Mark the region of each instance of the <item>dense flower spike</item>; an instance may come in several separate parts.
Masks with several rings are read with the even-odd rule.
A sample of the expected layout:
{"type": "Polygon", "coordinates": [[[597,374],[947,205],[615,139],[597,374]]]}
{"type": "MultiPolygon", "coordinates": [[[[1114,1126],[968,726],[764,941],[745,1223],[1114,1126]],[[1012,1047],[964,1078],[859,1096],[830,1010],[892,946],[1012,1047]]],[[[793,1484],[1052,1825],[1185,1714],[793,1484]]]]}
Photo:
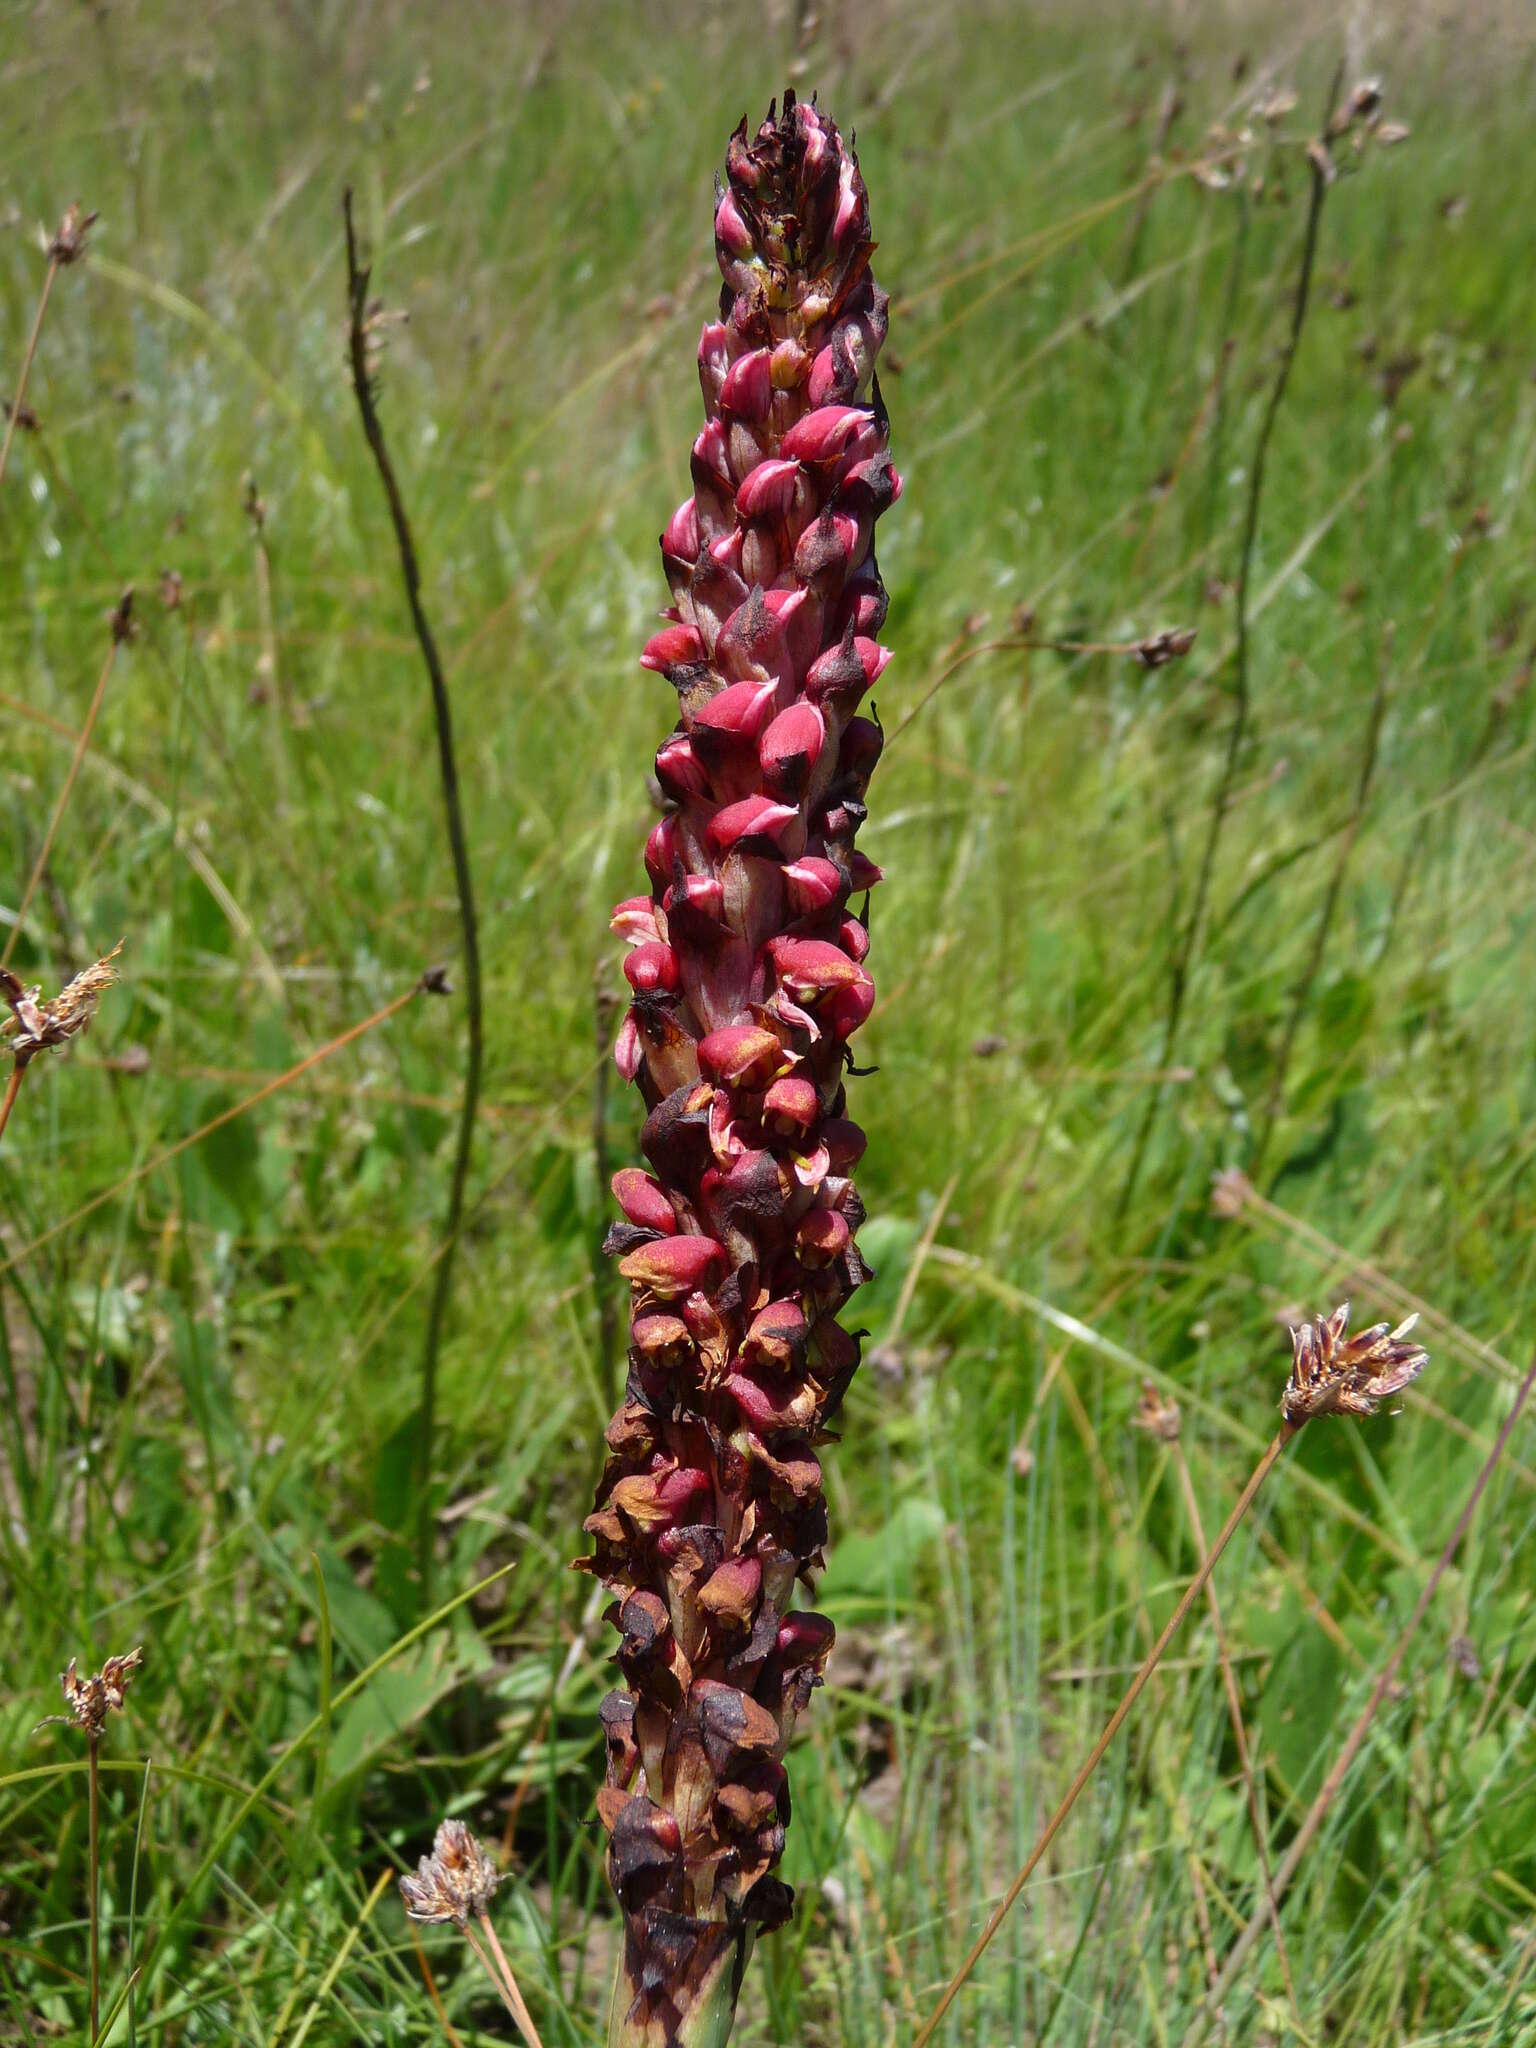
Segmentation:
{"type": "Polygon", "coordinates": [[[609,1246],[632,1290],[630,1373],[593,1515],[588,1568],[614,1591],[624,1689],[603,1703],[609,1769],[600,1804],[626,1937],[610,2042],[631,2048],[723,2043],[755,1930],[785,1921],[792,1896],[775,1875],[790,1809],[783,1755],[833,1642],[824,1616],[790,1609],[795,1586],[820,1564],[827,1520],[817,1451],[859,1361],[859,1343],[834,1318],[867,1273],[854,1242],[863,1208],[849,1174],[865,1141],[844,1110],[850,1039],[873,1007],[866,923],[852,900],[881,876],[854,845],[883,734],[859,708],[889,657],[876,641],[887,606],[871,543],[875,520],[900,495],[874,363],[886,331],[886,298],[873,283],[867,198],[852,149],[826,117],[788,94],[753,137],[743,123],[731,139],[714,222],[723,298],[698,347],[706,422],[692,449],[692,496],[672,515],[660,542],[673,602],[640,659],[676,687],[680,717],[655,759],[668,810],[644,850],[652,892],[617,907],[631,997],[615,1057],[648,1106],[641,1143],[651,1170],[622,1170],[609,1246]]]}

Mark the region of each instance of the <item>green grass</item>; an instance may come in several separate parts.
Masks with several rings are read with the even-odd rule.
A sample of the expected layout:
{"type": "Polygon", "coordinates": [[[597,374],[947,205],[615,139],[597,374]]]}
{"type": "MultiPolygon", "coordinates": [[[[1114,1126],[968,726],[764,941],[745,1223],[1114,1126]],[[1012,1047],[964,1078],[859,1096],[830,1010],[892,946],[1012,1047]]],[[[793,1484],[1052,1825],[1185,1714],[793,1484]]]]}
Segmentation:
{"type": "MultiPolygon", "coordinates": [[[[147,1960],[114,2042],[324,2044],[445,2040],[385,1868],[413,1860],[450,1809],[512,1852],[498,1921],[550,2048],[599,2038],[614,1936],[592,1817],[607,1639],[573,1557],[608,1411],[590,1255],[607,1207],[593,1170],[594,978],[617,979],[605,913],[639,879],[647,759],[670,714],[634,657],[664,593],[654,536],[685,487],[696,327],[712,306],[708,179],[731,126],[782,84],[789,29],[678,9],[229,10],[13,8],[0,181],[0,382],[13,379],[43,275],[33,230],[77,197],[102,212],[90,261],[59,276],[0,501],[6,904],[20,900],[106,648],[105,612],[132,580],[145,630],[119,664],[15,964],[48,987],[123,935],[125,980],[74,1057],[32,1068],[0,1148],[6,1671],[0,1717],[0,2040],[83,2038],[86,1809],[82,1751],[51,1714],[59,1669],[144,1641],[147,1665],[110,1740],[103,1798],[105,2007],[147,1960]],[[462,1059],[462,1004],[427,997],[164,1167],[134,1171],[455,954],[456,928],[426,690],[343,364],[345,183],[393,308],[382,400],[454,689],[488,976],[487,1092],[440,1381],[438,1623],[414,1637],[412,1419],[462,1059]],[[264,565],[242,502],[248,473],[267,504],[264,565]]],[[[874,2048],[911,2040],[1196,1562],[1167,1452],[1128,1428],[1143,1367],[1178,1385],[1201,1513],[1213,1529],[1274,1425],[1286,1313],[1353,1297],[1361,1321],[1423,1299],[1432,1370],[1396,1420],[1305,1432],[1217,1574],[1277,1858],[1352,1723],[1496,1432],[1533,1342],[1533,469],[1530,44],[1471,29],[1397,33],[1372,52],[1411,140],[1368,156],[1328,195],[1313,308],[1272,450],[1253,579],[1252,709],[1170,1070],[1159,1070],[1172,955],[1191,902],[1232,716],[1232,595],[1248,470],[1294,288],[1308,175],[1300,151],[1338,50],[1293,11],[1175,36],[1165,23],[890,8],[831,24],[806,80],[858,134],[893,311],[886,394],[908,495],[881,531],[896,660],[878,695],[892,743],[871,793],[879,1008],[863,1037],[871,1349],[828,1469],[835,1539],[822,1595],[843,1641],[792,1760],[797,1920],[753,1964],[739,2039],[874,2048]],[[1169,161],[1239,109],[1238,51],[1300,89],[1252,204],[1179,178],[1135,208],[1165,83],[1182,81],[1169,161]],[[1167,669],[1011,650],[954,663],[1028,603],[1044,636],[1123,640],[1172,622],[1200,627],[1194,654],[1167,669]],[[1297,993],[1304,998],[1257,1208],[1214,1218],[1210,1174],[1251,1157],[1297,993]],[[1380,753],[1316,975],[1307,975],[1384,673],[1380,753]],[[1158,1109],[1132,1200],[1121,1198],[1151,1089],[1158,1109]]],[[[1512,2042],[1536,2038],[1536,1612],[1531,1601],[1536,1443],[1525,1421],[1284,1912],[1300,2030],[1267,1940],[1228,2006],[1233,2042],[1512,2042]]],[[[1256,1906],[1257,1868],[1209,1619],[1201,1609],[945,2026],[949,2044],[1178,2042],[1205,1984],[1198,1906],[1221,1953],[1256,1906]]],[[[459,2040],[507,2037],[458,1943],[425,1938],[459,2040]]],[[[609,1146],[630,1157],[639,1118],[615,1085],[609,1146]]]]}

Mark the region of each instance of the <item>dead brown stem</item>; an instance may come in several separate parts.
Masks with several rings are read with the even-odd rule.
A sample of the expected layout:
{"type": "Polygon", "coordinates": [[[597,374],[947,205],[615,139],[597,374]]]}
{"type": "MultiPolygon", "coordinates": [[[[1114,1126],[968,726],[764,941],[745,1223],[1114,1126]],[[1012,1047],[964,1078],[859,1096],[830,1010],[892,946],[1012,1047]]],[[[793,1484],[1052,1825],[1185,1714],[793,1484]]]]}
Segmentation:
{"type": "MultiPolygon", "coordinates": [[[[1367,1700],[1276,1871],[1273,1888],[1275,1903],[1282,1899],[1365,1740],[1411,1642],[1466,1535],[1482,1495],[1508,1443],[1536,1379],[1536,1360],[1534,1356],[1502,1427],[1471,1488],[1457,1522],[1429,1576],[1409,1618],[1377,1676],[1367,1700]]],[[[1234,1944],[1218,1980],[1184,2040],[1183,2048],[1194,2048],[1218,2014],[1221,2003],[1242,1970],[1271,1911],[1268,1901],[1249,1920],[1234,1944]]]]}
{"type": "Polygon", "coordinates": [[[100,2033],[99,1899],[99,1738],[93,1730],[88,1738],[88,1756],[89,1870],[88,1875],[90,2040],[94,2045],[100,2033]]]}
{"type": "MultiPolygon", "coordinates": [[[[1214,1582],[1209,1582],[1206,1589],[1230,1719],[1246,1790],[1247,1802],[1264,1891],[1269,1905],[1287,1997],[1299,2034],[1301,2023],[1290,1962],[1281,1931],[1262,1812],[1258,1801],[1256,1777],[1240,1699],[1214,1582]]],[[[1170,1445],[1176,1474],[1193,1535],[1202,1558],[1206,1551],[1206,1540],[1197,1498],[1181,1440],[1175,1438],[1170,1445]]]]}
{"type": "Polygon", "coordinates": [[[60,260],[56,253],[50,258],[32,327],[24,352],[16,386],[7,411],[3,435],[0,441],[0,482],[4,478],[14,432],[23,411],[23,401],[28,377],[60,260]]]}
{"type": "Polygon", "coordinates": [[[0,967],[9,964],[27,910],[48,862],[60,822],[74,787],[83,758],[88,748],[107,685],[114,668],[121,636],[114,630],[86,717],[80,732],[46,833],[25,888],[0,959],[0,967]]]}
{"type": "Polygon", "coordinates": [[[1197,1599],[1263,1483],[1298,1428],[1294,1424],[1282,1423],[1245,1485],[1215,1541],[1101,1733],[1035,1843],[1029,1855],[913,2043],[913,2048],[924,2048],[988,1946],[1054,1838],[1157,1667],[1161,1657],[1197,1599]]]}
{"type": "Polygon", "coordinates": [[[461,1111],[449,1186],[444,1251],[435,1274],[422,1352],[420,1414],[415,1463],[418,1519],[417,1558],[423,1611],[430,1607],[434,1527],[431,1503],[431,1475],[439,1349],[462,1220],[483,1065],[483,1013],[478,923],[463,814],[448,687],[437,645],[423,602],[419,562],[412,530],[376,408],[369,336],[369,268],[360,262],[349,187],[344,199],[351,374],[362,426],[384,491],[397,544],[403,583],[430,686],[446,827],[461,923],[468,1040],[461,1111]]]}
{"type": "Polygon", "coordinates": [[[25,1067],[24,1063],[18,1062],[13,1065],[11,1074],[7,1083],[3,1100],[0,1104],[0,1137],[2,1137],[18,1092],[25,1067]]]}

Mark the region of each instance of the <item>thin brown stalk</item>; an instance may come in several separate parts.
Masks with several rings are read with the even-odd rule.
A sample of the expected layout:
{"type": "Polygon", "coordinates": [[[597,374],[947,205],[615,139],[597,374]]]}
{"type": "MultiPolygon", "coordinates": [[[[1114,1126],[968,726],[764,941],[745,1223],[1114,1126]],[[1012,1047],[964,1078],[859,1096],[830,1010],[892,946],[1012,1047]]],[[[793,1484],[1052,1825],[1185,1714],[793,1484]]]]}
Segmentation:
{"type": "Polygon", "coordinates": [[[2,1137],[20,1087],[22,1076],[25,1070],[24,1064],[16,1062],[13,1066],[0,1107],[0,1137],[2,1137]]]}
{"type": "Polygon", "coordinates": [[[14,1270],[31,1258],[38,1250],[102,1206],[220,1128],[265,1101],[318,1064],[390,1018],[423,992],[425,981],[418,981],[367,1017],[343,1031],[236,1104],[219,1113],[191,1133],[136,1166],[110,1186],[102,1190],[0,1262],[0,1277],[14,1270]]]}
{"type": "Polygon", "coordinates": [[[502,1999],[529,2048],[542,2048],[542,2043],[488,1915],[480,1913],[479,1922],[491,1950],[489,1955],[466,1923],[464,1929],[465,1937],[502,1999]]]}
{"type": "Polygon", "coordinates": [[[418,1569],[423,1610],[431,1606],[433,1528],[430,1481],[435,1420],[437,1364],[456,1248],[461,1228],[483,1061],[483,1021],[478,926],[454,744],[451,705],[445,675],[421,596],[421,578],[413,535],[375,404],[369,345],[369,268],[360,265],[352,211],[352,193],[348,187],[344,200],[349,317],[349,348],[353,386],[362,424],[385,494],[395,534],[407,598],[431,688],[445,818],[460,912],[466,994],[468,1045],[459,1128],[451,1174],[443,1256],[436,1271],[422,1353],[420,1423],[416,1441],[416,1477],[418,1500],[418,1569]]]}
{"type": "Polygon", "coordinates": [[[0,444],[0,482],[4,478],[15,428],[22,413],[26,386],[60,260],[58,254],[51,254],[33,323],[25,348],[16,387],[11,399],[0,444]]]}
{"type": "MultiPolygon", "coordinates": [[[[1286,1994],[1298,2033],[1302,2028],[1293,1975],[1280,1924],[1263,1818],[1258,1799],[1256,1774],[1216,1588],[1212,1580],[1206,1589],[1231,1726],[1245,1784],[1249,1814],[1264,1890],[1269,1907],[1286,1994]]],[[[1192,1531],[1202,1558],[1206,1551],[1205,1532],[1182,1441],[1175,1437],[1170,1445],[1176,1475],[1192,1531]]]]}
{"type": "MultiPolygon", "coordinates": [[[[46,868],[63,814],[72,793],[82,761],[87,750],[123,637],[115,627],[84,723],[80,730],[43,842],[33,866],[0,958],[0,966],[8,966],[29,905],[46,868]]],[[[122,607],[114,617],[122,616],[122,607]]],[[[124,600],[125,607],[132,592],[124,600]]]]}
{"type": "Polygon", "coordinates": [[[93,1730],[88,1737],[89,1887],[88,1905],[89,1919],[89,1984],[90,2040],[95,2043],[100,2033],[99,1908],[99,1738],[93,1730]]]}
{"type": "Polygon", "coordinates": [[[1393,631],[1390,622],[1384,635],[1383,652],[1371,708],[1352,808],[1341,835],[1335,863],[1307,962],[1290,1007],[1249,1169],[1253,1178],[1258,1179],[1279,1117],[1284,1107],[1286,1081],[1299,1029],[1322,963],[1351,855],[1360,831],[1374,773],[1387,694],[1393,631]]]}
{"type": "MultiPolygon", "coordinates": [[[[1251,580],[1269,448],[1306,322],[1323,207],[1332,174],[1322,147],[1310,152],[1311,194],[1289,327],[1259,429],[1250,471],[1235,595],[1234,707],[1223,764],[1213,801],[1191,907],[1172,963],[1161,1053],[1153,1064],[1164,1069],[1173,1063],[1188,987],[1204,921],[1218,849],[1232,804],[1251,703],[1249,675],[1251,580]]],[[[1163,1096],[1156,1088],[1149,1094],[1116,1211],[1118,1219],[1128,1214],[1163,1096]]],[[[1342,64],[1331,81],[1320,134],[1328,133],[1342,78],[1342,64]]]]}
{"type": "Polygon", "coordinates": [[[427,1991],[446,2035],[453,2048],[464,2048],[461,2040],[450,2022],[425,1951],[414,1923],[407,1917],[406,1926],[412,1942],[427,1991]]]}
{"type": "Polygon", "coordinates": [[[1049,1847],[1157,1667],[1167,1647],[1203,1591],[1215,1567],[1267,1477],[1292,1437],[1298,1433],[1298,1426],[1283,1422],[1252,1472],[1215,1541],[1074,1778],[1037,1839],[1029,1855],[913,2043],[913,2048],[925,2048],[1049,1847]]]}
{"type": "MultiPolygon", "coordinates": [[[[1350,1770],[1395,1679],[1403,1659],[1467,1533],[1490,1478],[1501,1459],[1536,1379],[1536,1359],[1533,1355],[1505,1421],[1470,1490],[1459,1517],[1424,1586],[1412,1612],[1376,1678],[1368,1698],[1274,1875],[1274,1900],[1281,1900],[1350,1770]]],[[[1183,2048],[1195,2048],[1218,2013],[1219,2007],[1244,1967],[1269,1915],[1268,1901],[1250,1919],[1230,1950],[1220,1977],[1185,2038],[1183,2048]]]]}

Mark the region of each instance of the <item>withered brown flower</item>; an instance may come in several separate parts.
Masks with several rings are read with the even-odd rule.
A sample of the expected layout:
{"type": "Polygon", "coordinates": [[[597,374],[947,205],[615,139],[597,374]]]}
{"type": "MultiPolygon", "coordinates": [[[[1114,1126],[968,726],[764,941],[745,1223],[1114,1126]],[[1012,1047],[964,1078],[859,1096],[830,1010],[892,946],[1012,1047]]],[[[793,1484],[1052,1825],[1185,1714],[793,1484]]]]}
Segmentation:
{"type": "Polygon", "coordinates": [[[1213,1215],[1223,1220],[1232,1220],[1240,1214],[1253,1190],[1245,1174],[1238,1167],[1230,1167],[1213,1174],[1210,1207],[1213,1215]]]}
{"type": "Polygon", "coordinates": [[[1144,1380],[1142,1387],[1141,1399],[1132,1418],[1132,1425],[1165,1442],[1177,1441],[1181,1432],[1181,1412],[1176,1401],[1164,1393],[1150,1380],[1144,1380]]]}
{"type": "Polygon", "coordinates": [[[424,1923],[452,1922],[463,1931],[471,1919],[484,1915],[501,1879],[484,1848],[463,1821],[447,1819],[437,1828],[432,1855],[420,1858],[415,1874],[401,1877],[399,1887],[408,1917],[424,1923]]]}
{"type": "Polygon", "coordinates": [[[59,1680],[68,1711],[65,1715],[47,1717],[39,1726],[71,1725],[83,1728],[94,1740],[103,1732],[109,1712],[123,1712],[127,1687],[143,1663],[142,1647],[136,1647],[128,1653],[109,1657],[99,1673],[83,1676],[78,1673],[77,1660],[73,1658],[59,1680]]]}
{"type": "Polygon", "coordinates": [[[1330,1315],[1290,1328],[1294,1364],[1280,1403],[1284,1421],[1296,1427],[1320,1414],[1337,1414],[1366,1418],[1374,1414],[1380,1402],[1401,1391],[1419,1376],[1428,1361],[1428,1352],[1407,1340],[1418,1319],[1415,1314],[1394,1328],[1384,1321],[1348,1338],[1350,1306],[1346,1301],[1330,1315]]]}
{"type": "Polygon", "coordinates": [[[86,251],[86,236],[99,217],[95,210],[85,210],[78,200],[68,206],[57,230],[47,244],[46,252],[52,261],[62,266],[68,266],[82,259],[86,251]]]}
{"type": "Polygon", "coordinates": [[[102,994],[121,978],[113,964],[122,950],[122,940],[109,954],[85,967],[52,999],[42,1002],[40,986],[26,987],[11,969],[0,967],[0,998],[10,1006],[11,1016],[0,1022],[0,1033],[18,1066],[25,1067],[42,1050],[59,1049],[88,1028],[96,1013],[102,994]]]}

